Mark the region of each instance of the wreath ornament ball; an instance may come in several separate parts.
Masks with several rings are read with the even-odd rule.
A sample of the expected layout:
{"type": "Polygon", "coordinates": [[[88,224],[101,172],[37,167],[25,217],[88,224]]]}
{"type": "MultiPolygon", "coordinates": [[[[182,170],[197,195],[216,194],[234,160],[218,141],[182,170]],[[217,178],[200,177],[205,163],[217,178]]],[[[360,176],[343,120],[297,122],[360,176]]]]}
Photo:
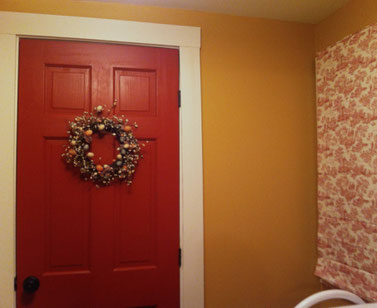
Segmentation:
{"type": "MultiPolygon", "coordinates": [[[[68,145],[65,146],[65,150],[62,155],[66,162],[80,169],[80,172],[85,180],[91,180],[98,187],[110,185],[113,181],[117,179],[131,186],[134,177],[135,169],[141,156],[141,149],[138,141],[133,134],[131,125],[128,124],[128,120],[114,115],[110,118],[101,116],[104,107],[98,106],[94,109],[99,116],[86,112],[81,116],[76,117],[73,122],[69,122],[70,129],[68,132],[68,145]],[[112,134],[119,142],[118,152],[115,158],[111,164],[96,164],[93,160],[95,153],[91,152],[92,135],[97,133],[100,137],[106,134],[112,134]]],[[[135,122],[134,126],[136,129],[137,125],[135,122]]]]}

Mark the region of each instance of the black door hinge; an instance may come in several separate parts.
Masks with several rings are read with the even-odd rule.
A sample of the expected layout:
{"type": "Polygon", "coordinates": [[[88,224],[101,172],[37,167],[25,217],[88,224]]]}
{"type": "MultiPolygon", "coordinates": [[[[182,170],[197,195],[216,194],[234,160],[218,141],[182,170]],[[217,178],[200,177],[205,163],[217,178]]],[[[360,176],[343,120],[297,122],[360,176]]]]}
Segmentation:
{"type": "Polygon", "coordinates": [[[179,248],[178,255],[178,261],[179,267],[181,267],[182,261],[182,250],[183,249],[179,248]]]}
{"type": "Polygon", "coordinates": [[[182,91],[178,90],[178,106],[180,109],[181,105],[181,92],[182,91]]]}
{"type": "Polygon", "coordinates": [[[15,276],[14,279],[14,291],[17,291],[17,276],[15,276]]]}

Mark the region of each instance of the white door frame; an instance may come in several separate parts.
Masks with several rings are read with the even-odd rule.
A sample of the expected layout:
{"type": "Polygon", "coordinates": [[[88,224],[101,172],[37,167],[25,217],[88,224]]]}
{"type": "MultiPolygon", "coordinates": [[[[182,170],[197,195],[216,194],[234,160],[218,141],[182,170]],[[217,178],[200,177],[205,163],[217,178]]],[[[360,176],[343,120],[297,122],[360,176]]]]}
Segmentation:
{"type": "Polygon", "coordinates": [[[148,45],[175,48],[179,48],[180,68],[180,85],[182,106],[180,110],[180,223],[180,239],[182,251],[182,264],[180,275],[181,308],[204,308],[204,267],[203,244],[203,198],[202,153],[201,103],[200,64],[200,28],[93,18],[75,17],[9,12],[0,12],[0,278],[0,308],[11,308],[16,307],[15,294],[13,288],[13,279],[15,275],[16,242],[15,221],[16,186],[17,104],[18,43],[20,37],[50,38],[148,45]]]}

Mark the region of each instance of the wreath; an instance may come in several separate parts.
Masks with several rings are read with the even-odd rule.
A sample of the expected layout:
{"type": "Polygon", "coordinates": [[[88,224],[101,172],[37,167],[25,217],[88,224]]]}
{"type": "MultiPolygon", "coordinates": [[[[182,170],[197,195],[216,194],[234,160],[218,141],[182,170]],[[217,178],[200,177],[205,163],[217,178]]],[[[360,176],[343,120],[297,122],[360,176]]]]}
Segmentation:
{"type": "MultiPolygon", "coordinates": [[[[128,124],[128,120],[121,117],[113,116],[109,118],[101,116],[97,116],[92,113],[85,112],[82,116],[76,117],[74,121],[69,122],[70,129],[67,133],[69,134],[68,145],[65,146],[65,151],[62,155],[67,163],[79,168],[81,173],[85,180],[90,180],[95,183],[97,187],[103,186],[107,186],[116,179],[127,183],[127,185],[131,185],[134,177],[135,169],[141,156],[140,153],[141,148],[138,141],[133,134],[132,130],[132,126],[128,124]],[[118,153],[111,164],[95,164],[92,158],[96,155],[91,150],[92,137],[94,133],[103,136],[106,134],[111,134],[116,137],[119,143],[118,153]]],[[[95,110],[100,114],[103,108],[99,105],[95,110]]],[[[138,127],[135,122],[134,127],[138,127]]]]}

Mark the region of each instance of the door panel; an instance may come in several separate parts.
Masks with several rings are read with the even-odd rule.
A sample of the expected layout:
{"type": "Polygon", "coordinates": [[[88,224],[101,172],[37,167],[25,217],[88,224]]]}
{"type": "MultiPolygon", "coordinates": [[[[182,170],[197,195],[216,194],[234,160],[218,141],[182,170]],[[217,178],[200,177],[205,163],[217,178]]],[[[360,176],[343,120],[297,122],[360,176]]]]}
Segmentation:
{"type": "Polygon", "coordinates": [[[115,98],[119,103],[119,107],[118,111],[126,113],[128,115],[151,116],[156,116],[156,111],[157,107],[156,104],[157,100],[156,85],[156,71],[142,71],[132,70],[125,68],[116,68],[114,72],[115,76],[114,80],[115,98]]]}
{"type": "Polygon", "coordinates": [[[121,193],[117,194],[117,205],[125,204],[122,206],[116,206],[116,219],[115,223],[116,233],[116,261],[114,269],[116,271],[133,270],[137,268],[156,268],[157,244],[157,227],[156,222],[158,218],[156,208],[156,200],[150,196],[156,195],[154,182],[156,166],[156,143],[153,141],[147,145],[147,149],[150,155],[144,157],[143,162],[139,167],[137,176],[148,180],[135,182],[132,188],[133,192],[127,194],[121,193]]]}
{"type": "MultiPolygon", "coordinates": [[[[179,268],[178,264],[179,228],[179,146],[177,92],[178,88],[178,51],[171,49],[86,43],[78,42],[20,39],[17,181],[17,273],[20,287],[17,292],[17,307],[92,308],[179,307],[179,268]],[[110,114],[123,115],[140,126],[133,132],[145,146],[131,187],[118,183],[98,189],[94,184],[82,180],[77,170],[65,164],[61,157],[67,138],[68,123],[85,111],[90,112],[98,105],[105,106],[110,114]],[[22,281],[31,274],[39,278],[40,289],[31,295],[22,291],[22,281]],[[115,101],[116,107],[110,108],[115,101]]],[[[95,162],[110,163],[115,155],[117,143],[109,134],[102,138],[94,135],[92,147],[95,162]]]]}
{"type": "Polygon", "coordinates": [[[45,112],[49,114],[54,115],[61,113],[77,114],[79,112],[83,112],[89,109],[90,99],[91,71],[91,67],[75,67],[46,65],[44,75],[45,73],[45,112]]]}
{"type": "Polygon", "coordinates": [[[45,142],[45,150],[44,157],[46,157],[45,170],[45,228],[44,232],[45,250],[45,274],[60,273],[60,274],[78,271],[89,271],[90,247],[90,224],[89,220],[90,214],[90,195],[83,193],[83,183],[76,177],[73,183],[71,174],[64,168],[56,168],[56,159],[61,154],[63,145],[66,140],[58,139],[47,139],[45,142]],[[69,193],[67,193],[66,187],[70,188],[69,193]],[[76,199],[72,203],[72,195],[76,199]]]}

